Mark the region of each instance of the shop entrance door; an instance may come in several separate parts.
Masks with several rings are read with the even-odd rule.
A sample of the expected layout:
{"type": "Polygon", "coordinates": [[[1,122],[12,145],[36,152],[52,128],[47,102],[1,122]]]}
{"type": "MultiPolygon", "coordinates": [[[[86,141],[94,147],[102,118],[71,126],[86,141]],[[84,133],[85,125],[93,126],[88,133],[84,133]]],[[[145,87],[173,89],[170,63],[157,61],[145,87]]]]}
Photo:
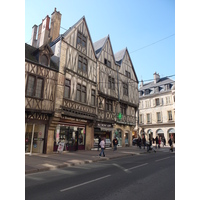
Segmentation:
{"type": "Polygon", "coordinates": [[[25,136],[25,152],[26,154],[39,153],[43,153],[44,139],[45,125],[43,124],[39,125],[35,124],[28,124],[26,125],[25,136]]]}

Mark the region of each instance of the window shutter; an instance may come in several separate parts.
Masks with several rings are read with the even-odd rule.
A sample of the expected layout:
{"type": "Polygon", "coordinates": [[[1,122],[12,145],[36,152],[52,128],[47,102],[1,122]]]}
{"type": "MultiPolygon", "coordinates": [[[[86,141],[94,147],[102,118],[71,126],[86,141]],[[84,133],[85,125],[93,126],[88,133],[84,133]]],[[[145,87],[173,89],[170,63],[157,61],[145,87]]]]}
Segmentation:
{"type": "Polygon", "coordinates": [[[161,112],[160,110],[160,114],[161,122],[163,122],[162,110],[161,112]]]}
{"type": "Polygon", "coordinates": [[[155,101],[157,100],[153,99],[153,107],[155,107],[156,103],[155,105],[155,101]]]}

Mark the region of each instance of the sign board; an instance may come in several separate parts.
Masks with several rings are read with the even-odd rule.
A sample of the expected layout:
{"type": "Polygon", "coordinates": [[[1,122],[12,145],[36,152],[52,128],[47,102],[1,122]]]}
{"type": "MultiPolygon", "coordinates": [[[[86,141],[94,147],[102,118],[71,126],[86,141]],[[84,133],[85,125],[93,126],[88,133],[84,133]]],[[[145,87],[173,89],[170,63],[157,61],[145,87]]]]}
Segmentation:
{"type": "Polygon", "coordinates": [[[64,142],[60,142],[58,146],[57,152],[58,150],[58,152],[62,152],[64,148],[65,143],[64,142]]]}

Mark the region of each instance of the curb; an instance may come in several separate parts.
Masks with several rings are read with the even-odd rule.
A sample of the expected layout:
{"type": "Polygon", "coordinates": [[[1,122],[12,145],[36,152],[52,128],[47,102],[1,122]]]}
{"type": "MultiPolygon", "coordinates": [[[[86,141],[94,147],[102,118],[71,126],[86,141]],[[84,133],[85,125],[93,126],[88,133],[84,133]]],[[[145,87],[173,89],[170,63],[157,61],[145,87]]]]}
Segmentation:
{"type": "Polygon", "coordinates": [[[125,157],[130,157],[135,155],[149,153],[147,152],[140,152],[142,153],[134,154],[136,153],[131,153],[127,155],[127,154],[114,157],[109,157],[111,158],[105,157],[99,157],[98,155],[98,159],[91,160],[93,161],[87,160],[81,161],[77,163],[71,163],[63,164],[53,167],[46,167],[37,169],[33,169],[27,170],[26,169],[25,174],[31,174],[41,172],[48,171],[56,169],[60,169],[61,168],[75,166],[87,164],[92,163],[105,161],[112,160],[125,157]]]}

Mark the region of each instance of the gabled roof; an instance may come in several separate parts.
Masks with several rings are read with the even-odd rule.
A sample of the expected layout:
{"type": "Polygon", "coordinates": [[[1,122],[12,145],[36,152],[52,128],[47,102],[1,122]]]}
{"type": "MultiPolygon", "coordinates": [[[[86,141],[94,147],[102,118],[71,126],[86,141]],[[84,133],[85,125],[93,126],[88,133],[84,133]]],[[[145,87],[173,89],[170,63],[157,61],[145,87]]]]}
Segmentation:
{"type": "Polygon", "coordinates": [[[99,40],[93,44],[94,46],[95,52],[98,59],[102,51],[108,40],[110,41],[111,49],[113,56],[113,58],[116,64],[115,57],[113,51],[112,46],[109,35],[99,40]]]}
{"type": "Polygon", "coordinates": [[[99,57],[100,54],[107,40],[108,36],[105,37],[97,41],[93,44],[95,51],[97,57],[99,57]]]}
{"type": "Polygon", "coordinates": [[[120,67],[125,56],[126,51],[129,57],[130,61],[131,62],[133,71],[136,78],[137,83],[139,83],[135,70],[132,62],[127,48],[123,49],[118,52],[114,55],[115,57],[116,62],[120,67]]]}
{"type": "Polygon", "coordinates": [[[83,19],[85,22],[86,26],[90,40],[91,40],[91,44],[95,55],[96,56],[94,47],[90,33],[89,29],[88,28],[85,16],[84,16],[79,20],[72,26],[66,31],[62,34],[61,34],[53,41],[48,45],[52,46],[59,41],[60,41],[60,39],[68,35],[68,33],[69,35],[72,30],[73,32],[73,28],[75,28],[83,19]]]}

